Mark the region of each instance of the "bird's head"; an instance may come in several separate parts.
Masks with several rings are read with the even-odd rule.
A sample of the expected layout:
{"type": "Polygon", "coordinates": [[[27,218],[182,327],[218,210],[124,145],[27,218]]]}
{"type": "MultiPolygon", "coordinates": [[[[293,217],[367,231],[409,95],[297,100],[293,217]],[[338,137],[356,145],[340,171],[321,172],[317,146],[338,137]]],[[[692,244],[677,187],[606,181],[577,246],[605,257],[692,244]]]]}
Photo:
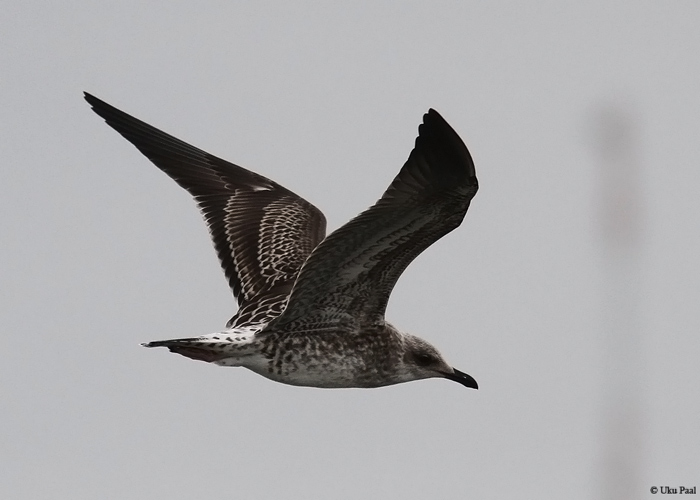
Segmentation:
{"type": "Polygon", "coordinates": [[[404,335],[405,348],[403,358],[404,370],[413,380],[436,377],[445,378],[459,383],[470,388],[478,389],[478,385],[475,379],[469,375],[454,368],[447,363],[436,348],[421,338],[411,335],[404,335]]]}

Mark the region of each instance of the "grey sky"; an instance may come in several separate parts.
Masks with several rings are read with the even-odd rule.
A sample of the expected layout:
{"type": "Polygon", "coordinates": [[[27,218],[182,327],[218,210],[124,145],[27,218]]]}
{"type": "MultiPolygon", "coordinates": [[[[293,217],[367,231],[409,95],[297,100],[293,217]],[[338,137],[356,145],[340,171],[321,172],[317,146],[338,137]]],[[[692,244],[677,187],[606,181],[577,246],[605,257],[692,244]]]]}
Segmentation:
{"type": "Polygon", "coordinates": [[[631,365],[638,371],[639,443],[636,480],[629,498],[647,498],[650,486],[700,484],[700,390],[700,306],[700,201],[699,2],[670,2],[352,2],[116,2],[7,3],[0,38],[0,258],[4,354],[0,369],[0,497],[13,499],[372,498],[546,498],[597,499],[605,496],[605,419],[611,376],[631,365]],[[222,369],[137,345],[142,341],[216,332],[234,312],[233,302],[194,202],[91,111],[80,95],[84,90],[196,146],[276,180],[325,211],[331,231],[377,200],[410,153],[423,112],[434,106],[459,133],[474,156],[481,187],[462,226],[419,257],[399,281],[387,313],[391,322],[432,342],[455,366],[479,380],[479,392],[436,379],[373,390],[322,390],[278,385],[243,369],[222,369]],[[611,363],[605,302],[609,296],[610,263],[602,239],[600,124],[610,109],[629,118],[638,167],[641,229],[635,255],[639,270],[627,275],[637,296],[635,364],[611,363]]]}

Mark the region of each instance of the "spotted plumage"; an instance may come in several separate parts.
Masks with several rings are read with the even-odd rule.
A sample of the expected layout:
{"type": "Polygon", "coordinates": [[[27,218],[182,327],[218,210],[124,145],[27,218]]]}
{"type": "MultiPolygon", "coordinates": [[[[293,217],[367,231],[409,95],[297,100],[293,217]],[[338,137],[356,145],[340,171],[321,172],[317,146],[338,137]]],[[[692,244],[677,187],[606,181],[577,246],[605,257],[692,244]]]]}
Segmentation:
{"type": "Polygon", "coordinates": [[[150,342],[146,347],[163,347],[190,358],[227,366],[243,366],[280,383],[319,387],[375,387],[431,377],[447,378],[476,389],[475,379],[451,367],[431,344],[416,336],[399,331],[383,318],[391,291],[402,272],[425,248],[460,225],[478,186],[471,155],[455,131],[432,109],[425,114],[415,146],[402,170],[376,204],[325,238],[325,217],[316,207],[273,181],[193,147],[137,119],[86,93],[85,97],[97,114],[193,196],[202,212],[224,272],[240,308],[222,332],[202,336],[150,342]]]}

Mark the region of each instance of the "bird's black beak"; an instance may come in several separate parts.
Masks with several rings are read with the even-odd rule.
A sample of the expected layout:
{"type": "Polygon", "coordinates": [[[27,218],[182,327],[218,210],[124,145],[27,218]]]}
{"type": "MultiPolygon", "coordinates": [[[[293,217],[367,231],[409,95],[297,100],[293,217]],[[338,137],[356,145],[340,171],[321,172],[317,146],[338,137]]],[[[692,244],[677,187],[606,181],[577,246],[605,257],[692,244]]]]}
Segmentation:
{"type": "Polygon", "coordinates": [[[452,380],[461,384],[468,388],[478,389],[478,385],[475,379],[469,375],[460,371],[456,369],[453,369],[453,373],[444,373],[445,378],[452,380]]]}

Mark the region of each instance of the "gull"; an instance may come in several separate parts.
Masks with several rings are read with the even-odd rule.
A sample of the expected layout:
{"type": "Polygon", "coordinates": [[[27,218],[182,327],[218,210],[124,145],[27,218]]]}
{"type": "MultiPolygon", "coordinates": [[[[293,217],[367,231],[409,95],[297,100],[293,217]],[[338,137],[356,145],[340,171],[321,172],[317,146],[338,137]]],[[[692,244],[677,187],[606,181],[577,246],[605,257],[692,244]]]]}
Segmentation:
{"type": "Polygon", "coordinates": [[[430,109],[424,116],[415,145],[402,169],[377,203],[326,237],[326,220],[321,211],[304,199],[271,180],[190,145],[135,118],[85,92],[85,98],[95,112],[158,167],[192,195],[202,213],[226,277],[239,307],[223,331],[201,336],[142,343],[146,347],[166,347],[173,353],[222,366],[242,366],[279,383],[324,388],[373,388],[434,377],[452,380],[470,388],[478,389],[476,379],[452,367],[435,347],[418,336],[401,331],[384,319],[391,290],[406,267],[431,244],[460,225],[478,188],[472,157],[461,139],[436,110],[430,109]]]}

